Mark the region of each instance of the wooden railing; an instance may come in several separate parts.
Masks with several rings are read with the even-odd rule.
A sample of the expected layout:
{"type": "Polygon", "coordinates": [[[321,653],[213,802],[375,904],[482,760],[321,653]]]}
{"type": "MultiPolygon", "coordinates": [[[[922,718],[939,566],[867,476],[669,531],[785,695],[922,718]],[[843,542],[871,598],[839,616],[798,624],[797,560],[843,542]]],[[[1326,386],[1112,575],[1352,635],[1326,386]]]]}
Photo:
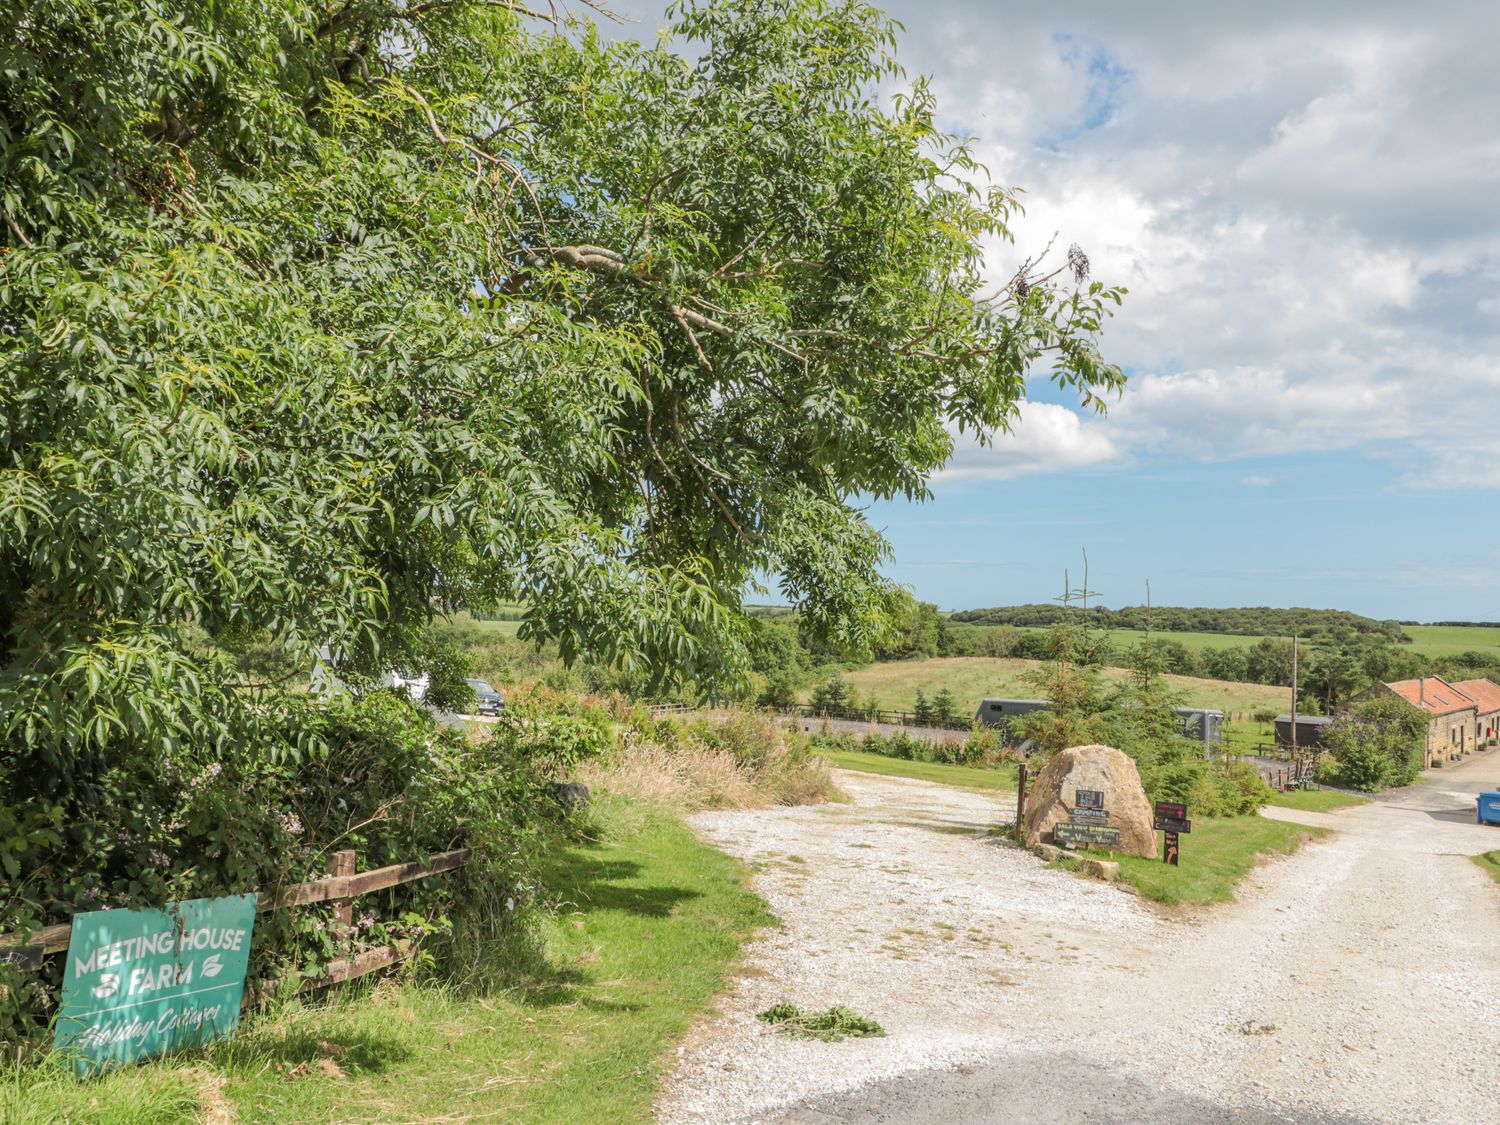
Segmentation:
{"type": "MultiPolygon", "coordinates": [[[[472,850],[465,847],[433,856],[425,863],[409,862],[356,873],[354,849],[336,851],[328,860],[327,877],[261,893],[256,910],[263,912],[328,902],[334,904],[333,917],[335,927],[345,941],[351,940],[353,917],[353,900],[358,896],[459,868],[472,860],[472,850]]],[[[23,942],[21,934],[0,934],[0,961],[26,968],[38,968],[46,956],[67,951],[71,933],[71,923],[58,923],[29,934],[23,942]]],[[[404,940],[365,950],[329,962],[324,975],[305,981],[309,986],[321,986],[352,979],[409,958],[417,951],[414,942],[404,940]]],[[[246,1004],[275,991],[280,981],[268,981],[246,991],[246,1004]]]]}
{"type": "Polygon", "coordinates": [[[970,717],[953,716],[941,719],[924,716],[920,717],[913,712],[880,709],[824,706],[820,707],[808,704],[782,709],[782,713],[791,714],[804,718],[878,723],[879,724],[937,729],[965,733],[971,730],[975,720],[970,717]]]}

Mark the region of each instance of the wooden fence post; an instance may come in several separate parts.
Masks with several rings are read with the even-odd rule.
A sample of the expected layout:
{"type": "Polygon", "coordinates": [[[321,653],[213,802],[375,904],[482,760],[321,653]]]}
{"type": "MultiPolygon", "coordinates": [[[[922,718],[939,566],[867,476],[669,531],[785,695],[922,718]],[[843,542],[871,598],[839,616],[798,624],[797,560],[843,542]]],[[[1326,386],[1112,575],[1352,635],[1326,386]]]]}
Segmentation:
{"type": "Polygon", "coordinates": [[[1016,823],[1016,830],[1019,838],[1024,844],[1024,837],[1022,836],[1026,797],[1028,774],[1027,764],[1023,761],[1018,764],[1018,782],[1016,823]]]}
{"type": "MultiPolygon", "coordinates": [[[[353,898],[334,898],[333,920],[335,937],[341,942],[350,940],[353,924],[353,898]]],[[[353,876],[356,870],[356,854],[354,849],[345,849],[333,853],[329,858],[327,865],[327,873],[331,876],[353,876]]]]}

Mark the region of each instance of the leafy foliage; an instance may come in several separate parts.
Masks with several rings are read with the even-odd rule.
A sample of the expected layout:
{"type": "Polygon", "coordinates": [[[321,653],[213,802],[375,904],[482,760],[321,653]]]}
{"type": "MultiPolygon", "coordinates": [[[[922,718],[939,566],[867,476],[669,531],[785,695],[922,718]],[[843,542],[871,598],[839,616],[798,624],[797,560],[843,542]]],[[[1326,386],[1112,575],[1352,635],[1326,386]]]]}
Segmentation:
{"type": "MultiPolygon", "coordinates": [[[[410,789],[427,776],[428,730],[408,711],[321,709],[262,677],[308,670],[354,682],[424,660],[422,627],[441,607],[526,605],[521,634],[650,682],[730,680],[748,661],[742,597],[759,575],[776,575],[804,630],[846,651],[868,651],[902,609],[879,568],[887,549],[850,497],[921,496],[961,430],[987,439],[1009,426],[1033,365],[1095,407],[1123,384],[1095,341],[1120,292],[1091,279],[1081,250],[1054,267],[1031,262],[984,297],[983,247],[1007,236],[1015,198],[989,185],[964,143],[939,132],[925,81],[885,104],[872,91],[895,74],[893,25],[870,6],[816,0],[675,7],[673,40],[609,43],[585,22],[552,29],[491,0],[353,0],[330,8],[300,0],[12,0],[0,6],[0,783],[0,929],[55,921],[92,904],[155,904],[168,894],[243,891],[299,869],[307,855],[279,819],[295,815],[323,846],[349,810],[424,818],[368,837],[369,859],[411,859],[471,822],[501,851],[528,819],[507,822],[470,787],[481,776],[508,792],[532,775],[488,762],[440,796],[410,789]],[[368,792],[351,804],[340,777],[364,777],[368,792]],[[185,786],[215,768],[234,784],[185,786]]],[[[569,761],[589,735],[562,723],[493,753],[569,761]]],[[[32,1000],[7,986],[7,1021],[32,1000]]]]}
{"type": "MultiPolygon", "coordinates": [[[[271,719],[282,724],[280,745],[296,741],[303,753],[273,757],[259,745],[215,747],[185,743],[162,761],[147,764],[128,758],[100,771],[81,792],[70,795],[34,783],[0,806],[0,831],[7,871],[4,929],[32,929],[74,912],[145,905],[225,893],[227,889],[266,889],[320,877],[332,849],[355,848],[361,870],[406,861],[463,845],[476,848],[476,860],[460,871],[362,897],[356,940],[366,947],[431,929],[423,920],[452,919],[424,948],[449,967],[468,975],[498,943],[517,937],[516,924],[534,893],[530,867],[543,826],[536,812],[545,780],[513,737],[473,745],[390,692],[323,706],[287,700],[271,719]]],[[[337,952],[325,907],[261,913],[256,928],[251,977],[275,977],[295,969],[313,976],[337,952]]],[[[55,961],[44,975],[6,972],[0,996],[0,1039],[18,1040],[38,1031],[52,1010],[62,965],[55,961]]]]}
{"type": "MultiPolygon", "coordinates": [[[[1296,634],[1306,638],[1337,631],[1376,635],[1391,641],[1402,640],[1401,626],[1395,621],[1379,621],[1346,611],[1263,607],[1217,608],[1157,606],[1131,606],[1114,609],[1095,607],[1091,610],[1098,628],[1139,630],[1147,627],[1160,632],[1203,632],[1252,636],[1289,636],[1296,634]]],[[[1027,605],[958,611],[951,615],[952,621],[991,625],[1052,626],[1065,617],[1064,607],[1051,603],[1036,603],[1027,605]]]]}
{"type": "Polygon", "coordinates": [[[888,734],[872,733],[864,734],[821,732],[810,735],[810,745],[816,749],[875,754],[901,760],[978,767],[992,767],[1013,759],[1013,752],[997,730],[979,727],[964,737],[950,736],[938,741],[917,737],[900,730],[888,734]]]}
{"type": "Polygon", "coordinates": [[[1319,779],[1367,792],[1412,781],[1420,770],[1429,726],[1426,714],[1395,696],[1385,696],[1356,703],[1341,713],[1324,731],[1322,745],[1327,754],[1319,763],[1319,779]]]}

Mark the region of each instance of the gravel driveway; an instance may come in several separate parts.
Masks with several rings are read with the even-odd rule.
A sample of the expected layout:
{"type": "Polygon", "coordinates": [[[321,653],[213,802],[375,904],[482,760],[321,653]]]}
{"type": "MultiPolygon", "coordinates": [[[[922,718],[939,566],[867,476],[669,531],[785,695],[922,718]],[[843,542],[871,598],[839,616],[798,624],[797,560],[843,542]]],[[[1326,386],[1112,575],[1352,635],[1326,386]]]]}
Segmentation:
{"type": "Polygon", "coordinates": [[[1252,872],[1235,904],[1171,917],[1116,889],[1045,868],[1034,857],[983,834],[1012,814],[1014,798],[841,771],[852,804],[698,815],[694,822],[705,838],[754,866],[756,885],[784,923],[748,948],[746,970],[682,1048],[658,1112],[668,1122],[1039,1122],[1500,1121],[1495,1082],[1500,1055],[1500,890],[1466,857],[1500,845],[1500,830],[1473,824],[1473,792],[1500,786],[1500,753],[1487,753],[1384,801],[1324,815],[1270,810],[1282,818],[1336,828],[1332,838],[1252,872]],[[780,999],[814,1009],[842,1003],[881,1022],[886,1038],[827,1043],[786,1039],[754,1018],[780,999]]]}

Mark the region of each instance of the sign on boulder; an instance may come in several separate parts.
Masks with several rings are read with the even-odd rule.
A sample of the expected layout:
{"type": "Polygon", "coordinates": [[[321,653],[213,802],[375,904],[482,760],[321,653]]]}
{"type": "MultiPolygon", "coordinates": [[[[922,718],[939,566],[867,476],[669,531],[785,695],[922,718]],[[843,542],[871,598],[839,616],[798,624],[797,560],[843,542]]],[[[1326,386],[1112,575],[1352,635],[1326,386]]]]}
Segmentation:
{"type": "Polygon", "coordinates": [[[1106,846],[1133,856],[1154,857],[1156,848],[1152,806],[1148,801],[1133,760],[1116,748],[1097,745],[1068,748],[1057,753],[1036,777],[1029,792],[1022,826],[1028,848],[1042,842],[1079,846],[1106,846]]]}

